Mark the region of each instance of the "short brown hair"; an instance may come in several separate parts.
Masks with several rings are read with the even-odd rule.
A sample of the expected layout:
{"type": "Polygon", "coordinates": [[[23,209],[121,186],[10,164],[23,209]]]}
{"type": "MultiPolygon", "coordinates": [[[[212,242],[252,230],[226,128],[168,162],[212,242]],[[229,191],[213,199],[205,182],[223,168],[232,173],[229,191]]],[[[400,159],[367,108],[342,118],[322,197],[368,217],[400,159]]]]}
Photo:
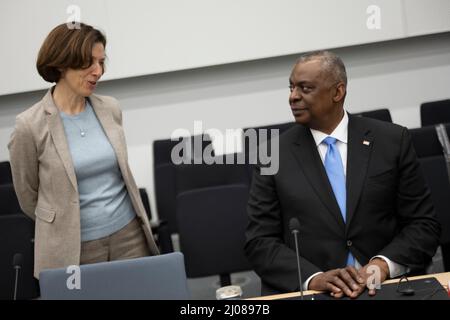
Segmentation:
{"type": "Polygon", "coordinates": [[[63,23],[54,28],[49,34],[42,45],[39,52],[36,65],[38,72],[44,80],[52,83],[60,80],[61,74],[60,70],[64,70],[68,68],[75,69],[81,69],[89,67],[92,63],[92,48],[97,43],[102,43],[106,48],[106,38],[103,33],[89,25],[82,23],[77,24],[75,28],[70,28],[71,24],[63,23]]]}

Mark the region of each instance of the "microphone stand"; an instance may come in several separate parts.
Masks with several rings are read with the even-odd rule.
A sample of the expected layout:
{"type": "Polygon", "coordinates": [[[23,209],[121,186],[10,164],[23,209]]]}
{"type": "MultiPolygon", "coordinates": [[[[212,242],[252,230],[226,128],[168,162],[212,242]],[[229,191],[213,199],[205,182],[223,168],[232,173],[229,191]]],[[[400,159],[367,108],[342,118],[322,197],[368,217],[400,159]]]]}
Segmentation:
{"type": "Polygon", "coordinates": [[[13,259],[13,267],[15,271],[15,275],[14,294],[14,298],[13,296],[14,302],[17,298],[17,294],[18,280],[19,271],[21,268],[23,261],[23,255],[20,253],[15,253],[13,259]]]}
{"type": "Polygon", "coordinates": [[[303,283],[301,273],[300,259],[298,243],[298,235],[299,231],[297,230],[293,230],[292,233],[294,234],[296,250],[297,262],[297,267],[299,278],[299,282],[300,290],[301,300],[304,300],[303,291],[303,283]]]}
{"type": "Polygon", "coordinates": [[[14,297],[14,301],[16,301],[17,295],[18,276],[20,268],[22,268],[19,265],[15,265],[17,266],[14,266],[15,272],[15,280],[14,297]]]}

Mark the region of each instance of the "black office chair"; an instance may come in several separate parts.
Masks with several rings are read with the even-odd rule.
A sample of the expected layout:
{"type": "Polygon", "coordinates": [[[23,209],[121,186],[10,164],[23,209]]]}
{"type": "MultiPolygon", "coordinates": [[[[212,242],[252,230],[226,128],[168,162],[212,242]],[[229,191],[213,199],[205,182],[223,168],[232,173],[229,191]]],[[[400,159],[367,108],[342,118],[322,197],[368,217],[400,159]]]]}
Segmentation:
{"type": "Polygon", "coordinates": [[[177,195],[176,200],[179,237],[181,250],[185,256],[187,275],[192,278],[216,275],[220,275],[220,282],[222,286],[231,285],[231,273],[250,270],[251,268],[244,254],[245,231],[248,220],[246,210],[248,195],[248,181],[244,166],[236,165],[186,165],[177,167],[177,195]]]}
{"type": "MultiPolygon", "coordinates": [[[[171,234],[178,232],[176,218],[176,166],[172,161],[171,157],[172,149],[180,142],[168,139],[164,140],[157,140],[153,142],[154,172],[154,179],[156,203],[157,210],[159,219],[167,222],[167,226],[171,234]]],[[[192,136],[190,141],[191,145],[186,147],[186,150],[190,149],[191,153],[190,157],[192,162],[196,159],[201,159],[205,148],[211,145],[211,140],[208,135],[192,136]],[[201,150],[195,150],[194,145],[194,140],[200,138],[202,142],[202,146],[201,150]]],[[[180,157],[188,156],[181,152],[180,157]]]]}
{"type": "Polygon", "coordinates": [[[17,286],[17,299],[32,299],[39,296],[39,290],[38,281],[33,277],[34,257],[34,221],[23,214],[10,214],[8,215],[0,215],[0,299],[12,300],[14,296],[15,286],[15,278],[16,272],[13,267],[13,259],[15,254],[20,253],[23,258],[21,269],[19,271],[17,286]]]}
{"type": "MultiPolygon", "coordinates": [[[[443,149],[440,143],[434,126],[427,126],[429,127],[415,128],[409,130],[414,148],[418,157],[420,158],[431,157],[439,155],[443,155],[443,149]]],[[[450,123],[445,126],[448,135],[450,136],[450,123]]]]}
{"type": "MultiPolygon", "coordinates": [[[[240,184],[249,185],[249,181],[245,171],[246,169],[245,165],[235,164],[213,164],[209,165],[205,164],[199,165],[179,165],[176,169],[176,193],[177,195],[183,192],[197,189],[213,187],[223,185],[240,184]]],[[[217,156],[221,158],[225,156],[217,156]]]]}
{"type": "Polygon", "coordinates": [[[444,156],[435,156],[433,157],[428,157],[420,159],[422,169],[426,180],[431,192],[431,196],[437,216],[442,228],[441,238],[440,241],[445,271],[450,271],[450,200],[449,202],[450,194],[450,184],[445,160],[444,156]]]}
{"type": "MultiPolygon", "coordinates": [[[[450,180],[447,170],[443,150],[435,130],[435,126],[426,126],[428,127],[417,128],[409,130],[414,148],[421,164],[424,176],[431,191],[432,200],[440,223],[442,227],[442,233],[440,241],[441,248],[444,265],[445,270],[450,271],[450,204],[448,200],[450,196],[450,180]]],[[[446,133],[450,135],[450,124],[446,124],[446,133]]]]}
{"type": "Polygon", "coordinates": [[[13,184],[2,184],[4,185],[0,185],[0,215],[6,215],[22,213],[14,188],[13,184]]]}
{"type": "Polygon", "coordinates": [[[433,125],[441,123],[450,123],[450,99],[445,100],[435,101],[430,102],[422,103],[420,107],[421,122],[422,126],[426,126],[433,125]]]}
{"type": "Polygon", "coordinates": [[[0,162],[0,185],[5,184],[12,184],[12,176],[10,162],[8,161],[2,161],[4,162],[0,162]]]}
{"type": "Polygon", "coordinates": [[[385,108],[381,109],[373,110],[354,114],[354,115],[359,116],[366,117],[374,119],[376,119],[392,123],[392,118],[389,110],[385,108]]]}
{"type": "Polygon", "coordinates": [[[146,211],[149,220],[151,224],[153,234],[154,234],[161,253],[168,253],[174,251],[170,233],[166,221],[159,220],[156,224],[152,222],[152,217],[150,203],[149,198],[147,192],[145,188],[139,188],[139,190],[143,205],[146,211]]]}

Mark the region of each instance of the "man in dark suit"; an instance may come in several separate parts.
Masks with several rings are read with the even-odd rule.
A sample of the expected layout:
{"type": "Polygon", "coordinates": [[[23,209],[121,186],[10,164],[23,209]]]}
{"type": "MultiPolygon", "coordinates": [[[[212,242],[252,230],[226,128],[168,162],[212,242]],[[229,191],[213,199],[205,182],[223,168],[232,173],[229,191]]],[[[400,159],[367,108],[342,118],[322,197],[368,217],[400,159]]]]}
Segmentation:
{"type": "MultiPolygon", "coordinates": [[[[279,136],[279,171],[273,175],[262,175],[260,165],[255,170],[248,205],[249,223],[246,234],[247,240],[245,248],[247,257],[262,280],[262,294],[299,291],[295,246],[289,227],[290,219],[296,217],[300,223],[300,255],[302,270],[303,288],[328,291],[335,297],[349,296],[354,298],[363,292],[374,267],[379,271],[380,281],[418,270],[424,270],[437,249],[440,231],[428,189],[426,185],[407,129],[391,123],[349,115],[344,109],[347,80],[345,66],[339,57],[327,50],[304,55],[296,63],[289,78],[290,90],[289,102],[297,124],[279,136]]],[[[375,290],[371,287],[368,294],[375,295],[375,290]]]]}

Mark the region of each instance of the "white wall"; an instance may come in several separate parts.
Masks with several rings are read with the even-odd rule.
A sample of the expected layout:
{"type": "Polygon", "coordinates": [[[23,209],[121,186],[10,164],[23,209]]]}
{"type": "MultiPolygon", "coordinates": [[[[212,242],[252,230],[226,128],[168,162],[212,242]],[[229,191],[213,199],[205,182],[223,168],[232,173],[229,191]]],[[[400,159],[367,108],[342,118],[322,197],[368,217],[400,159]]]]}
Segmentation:
{"type": "MultiPolygon", "coordinates": [[[[193,120],[203,120],[203,129],[216,128],[221,130],[283,122],[292,120],[288,104],[288,76],[297,55],[287,56],[170,73],[102,82],[97,93],[115,96],[120,100],[123,109],[124,127],[128,143],[130,164],[139,185],[150,191],[153,212],[155,212],[153,192],[151,144],[154,139],[168,138],[177,127],[193,130],[193,120]]],[[[347,66],[349,82],[346,108],[351,112],[356,112],[384,107],[391,109],[394,122],[410,127],[420,127],[419,106],[424,101],[450,98],[450,33],[438,34],[366,45],[348,47],[335,50],[343,59],[347,66]]],[[[0,160],[8,160],[7,142],[13,129],[15,116],[40,99],[45,91],[39,91],[0,97],[0,160]]]]}
{"type": "Polygon", "coordinates": [[[0,40],[2,44],[0,68],[5,76],[0,76],[0,95],[31,91],[45,88],[46,84],[34,71],[35,58],[45,37],[54,26],[75,19],[91,24],[106,32],[109,48],[108,54],[112,61],[106,79],[116,79],[174,71],[281,56],[325,48],[336,48],[441,32],[450,31],[450,1],[446,0],[221,0],[131,0],[124,1],[91,0],[1,0],[0,5],[0,40]],[[368,22],[380,21],[379,28],[368,28],[368,22]],[[69,9],[76,4],[79,15],[69,9]]]}

